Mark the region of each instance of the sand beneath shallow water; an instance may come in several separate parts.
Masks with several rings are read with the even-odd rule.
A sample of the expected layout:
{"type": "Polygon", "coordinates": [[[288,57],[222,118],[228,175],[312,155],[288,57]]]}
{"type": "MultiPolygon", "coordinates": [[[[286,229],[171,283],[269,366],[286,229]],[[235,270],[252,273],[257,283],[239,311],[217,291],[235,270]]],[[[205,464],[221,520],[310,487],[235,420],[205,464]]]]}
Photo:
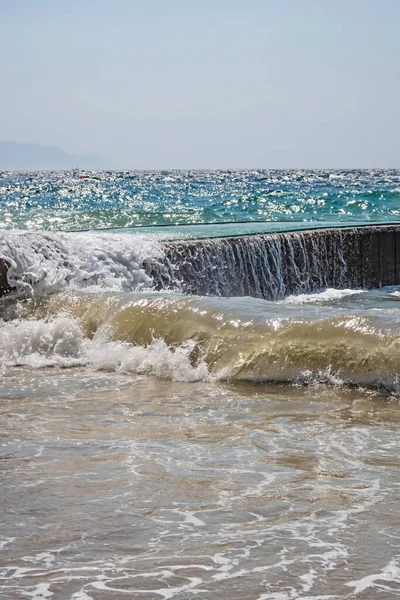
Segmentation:
{"type": "Polygon", "coordinates": [[[0,500],[2,508],[0,589],[4,598],[107,600],[117,598],[164,598],[251,599],[336,598],[396,598],[400,587],[398,519],[399,420],[399,398],[321,385],[309,387],[171,381],[145,376],[91,372],[82,368],[33,370],[26,367],[6,371],[1,387],[0,418],[3,424],[1,453],[2,481],[0,500]]]}

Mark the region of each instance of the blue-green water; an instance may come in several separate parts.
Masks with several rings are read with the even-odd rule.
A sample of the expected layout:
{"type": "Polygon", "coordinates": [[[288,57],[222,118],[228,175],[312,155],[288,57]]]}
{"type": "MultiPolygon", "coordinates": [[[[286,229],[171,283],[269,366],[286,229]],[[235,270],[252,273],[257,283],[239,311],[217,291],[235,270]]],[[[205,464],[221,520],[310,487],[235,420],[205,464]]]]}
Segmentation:
{"type": "Polygon", "coordinates": [[[147,232],[158,226],[164,237],[179,235],[198,237],[337,225],[390,222],[400,221],[400,170],[308,171],[284,171],[259,170],[255,171],[234,171],[90,172],[87,178],[82,178],[80,172],[0,173],[0,216],[4,229],[48,230],[141,229],[147,232]]]}

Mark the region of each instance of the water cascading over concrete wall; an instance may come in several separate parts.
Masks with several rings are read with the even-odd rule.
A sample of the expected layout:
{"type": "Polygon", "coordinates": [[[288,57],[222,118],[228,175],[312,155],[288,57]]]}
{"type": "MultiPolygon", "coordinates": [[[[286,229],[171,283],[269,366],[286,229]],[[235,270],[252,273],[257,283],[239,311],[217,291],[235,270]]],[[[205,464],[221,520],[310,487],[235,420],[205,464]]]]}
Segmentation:
{"type": "MultiPolygon", "coordinates": [[[[187,294],[229,296],[251,296],[274,300],[281,299],[290,294],[308,293],[330,287],[339,288],[375,288],[387,285],[400,284],[400,225],[383,225],[324,229],[279,233],[248,235],[226,238],[169,242],[164,244],[164,257],[147,260],[142,266],[153,279],[155,288],[178,290],[187,294]]],[[[63,254],[52,237],[45,237],[38,244],[32,243],[33,252],[45,255],[50,261],[54,255],[63,254]]],[[[7,278],[8,262],[0,258],[0,296],[5,296],[12,290],[7,278]]],[[[32,290],[36,289],[35,277],[31,280],[29,269],[24,276],[24,282],[32,285],[32,290]]],[[[61,262],[66,265],[67,258],[61,262]]]]}
{"type": "Polygon", "coordinates": [[[341,288],[375,288],[388,285],[400,284],[400,226],[369,226],[312,230],[308,231],[250,235],[226,238],[172,242],[165,244],[165,257],[162,262],[146,264],[146,271],[153,277],[157,289],[177,288],[186,293],[202,295],[237,296],[245,295],[273,300],[281,299],[290,294],[307,293],[328,287],[341,288]]]}

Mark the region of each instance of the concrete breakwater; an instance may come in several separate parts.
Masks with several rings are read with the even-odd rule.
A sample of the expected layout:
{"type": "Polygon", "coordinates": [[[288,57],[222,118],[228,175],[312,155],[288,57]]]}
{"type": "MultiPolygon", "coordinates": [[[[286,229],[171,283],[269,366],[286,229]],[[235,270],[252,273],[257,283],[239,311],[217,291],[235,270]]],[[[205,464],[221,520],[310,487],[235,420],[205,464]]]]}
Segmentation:
{"type": "MultiPolygon", "coordinates": [[[[274,300],[281,299],[290,294],[307,293],[329,287],[340,288],[375,288],[388,285],[400,284],[400,225],[383,225],[322,229],[221,238],[167,242],[163,244],[163,252],[154,257],[146,258],[137,267],[151,277],[156,290],[173,289],[189,294],[227,296],[251,296],[274,300]]],[[[48,269],[43,267],[44,262],[57,262],[56,273],[66,267],[66,281],[71,277],[72,269],[68,266],[71,259],[62,244],[57,244],[55,238],[44,234],[42,239],[30,245],[30,261],[20,261],[27,265],[20,281],[34,291],[37,285],[42,285],[48,269]],[[36,262],[38,256],[39,271],[33,275],[32,265],[36,262]]],[[[7,295],[18,283],[18,278],[4,255],[0,260],[0,296],[7,295]]],[[[126,270],[126,255],[121,259],[126,270]]]]}

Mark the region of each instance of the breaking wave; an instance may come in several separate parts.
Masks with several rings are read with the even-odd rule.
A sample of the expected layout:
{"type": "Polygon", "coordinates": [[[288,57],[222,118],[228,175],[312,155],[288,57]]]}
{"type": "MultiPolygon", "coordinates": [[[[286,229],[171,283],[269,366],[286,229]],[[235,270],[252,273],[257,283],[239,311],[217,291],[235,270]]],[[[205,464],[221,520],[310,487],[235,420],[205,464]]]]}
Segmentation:
{"type": "Polygon", "coordinates": [[[162,255],[161,247],[156,237],[122,234],[101,234],[89,233],[69,234],[13,232],[3,232],[0,238],[0,258],[9,265],[7,276],[8,284],[14,291],[14,295],[25,296],[38,296],[59,291],[68,286],[77,288],[88,287],[121,291],[129,291],[143,289],[152,285],[152,278],[145,273],[143,264],[146,259],[156,259],[162,255]]]}
{"type": "Polygon", "coordinates": [[[17,365],[70,367],[79,366],[136,373],[147,373],[182,381],[210,379],[306,383],[323,382],[378,387],[394,391],[399,390],[400,339],[398,330],[400,325],[377,315],[324,313],[316,309],[300,316],[290,304],[282,314],[282,305],[250,298],[233,299],[207,298],[144,293],[133,295],[110,294],[101,296],[82,294],[59,294],[36,300],[21,302],[13,319],[0,323],[0,360],[4,367],[17,365]]]}

